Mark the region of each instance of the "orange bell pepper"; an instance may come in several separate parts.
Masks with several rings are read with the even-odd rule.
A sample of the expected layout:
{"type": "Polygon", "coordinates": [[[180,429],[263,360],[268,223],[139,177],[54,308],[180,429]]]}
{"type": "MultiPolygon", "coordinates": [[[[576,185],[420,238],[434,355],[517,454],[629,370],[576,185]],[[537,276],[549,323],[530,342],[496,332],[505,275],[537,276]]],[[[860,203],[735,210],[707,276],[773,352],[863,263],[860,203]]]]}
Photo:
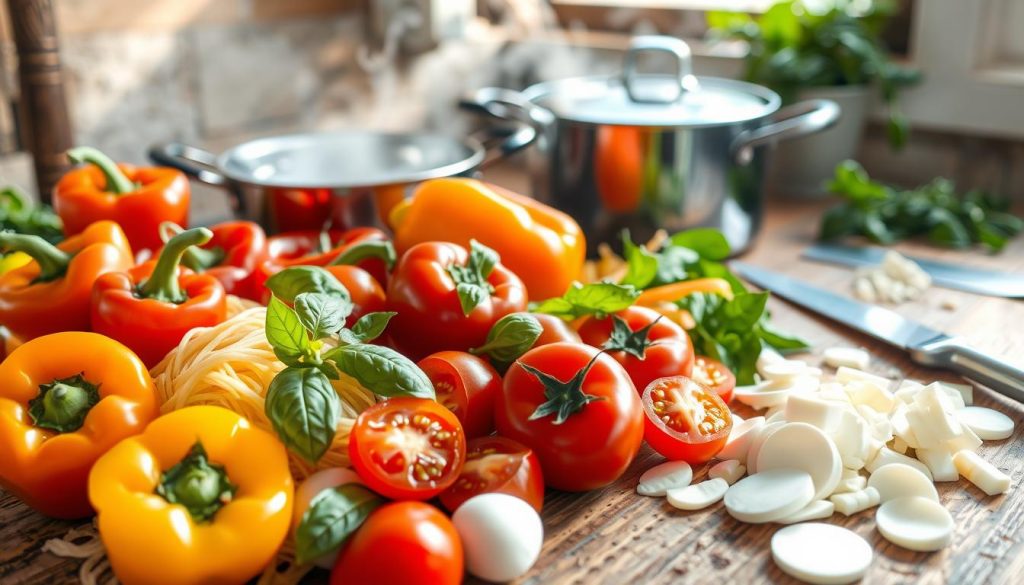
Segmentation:
{"type": "Polygon", "coordinates": [[[677,305],[676,301],[696,292],[704,292],[717,294],[729,299],[733,299],[733,294],[730,284],[725,279],[709,277],[671,283],[644,290],[637,299],[636,304],[654,309],[670,320],[689,330],[696,326],[691,314],[677,305]]]}
{"type": "Polygon", "coordinates": [[[585,238],[579,225],[569,216],[530,198],[473,179],[447,178],[427,181],[420,185],[409,200],[393,209],[390,222],[395,234],[395,244],[400,255],[416,244],[429,241],[441,241],[457,243],[468,249],[470,240],[474,239],[498,252],[503,264],[519,276],[526,285],[530,299],[536,301],[562,295],[580,275],[585,257],[585,238]]]}
{"type": "Polygon", "coordinates": [[[87,495],[87,481],[90,468],[101,455],[123,439],[141,432],[159,414],[153,381],[143,363],[123,345],[102,335],[85,332],[63,332],[37,338],[18,347],[0,365],[0,485],[43,514],[68,519],[88,516],[93,513],[87,495]]]}
{"type": "Polygon", "coordinates": [[[97,525],[115,576],[125,585],[148,584],[246,583],[272,561],[289,530],[293,503],[293,483],[284,446],[274,436],[253,426],[248,420],[227,409],[215,406],[193,406],[166,414],[150,424],[142,434],[122,441],[96,462],[89,478],[89,497],[98,514],[97,525]]]}
{"type": "Polygon", "coordinates": [[[186,176],[178,170],[164,167],[136,167],[125,164],[119,165],[97,150],[86,146],[67,151],[68,157],[74,163],[91,163],[86,166],[69,171],[60,179],[53,191],[53,207],[63,222],[66,235],[78,234],[94,221],[110,220],[120,224],[135,251],[158,249],[162,244],[158,226],[166,220],[184,226],[188,224],[190,186],[186,176]]]}
{"type": "Polygon", "coordinates": [[[42,237],[0,232],[0,247],[23,251],[33,257],[33,262],[0,275],[0,322],[16,336],[26,341],[39,336],[60,331],[89,330],[89,304],[93,283],[101,274],[128,269],[133,265],[131,249],[121,229],[114,222],[102,221],[89,226],[81,234],[69,238],[55,246],[46,242],[42,237]]]}

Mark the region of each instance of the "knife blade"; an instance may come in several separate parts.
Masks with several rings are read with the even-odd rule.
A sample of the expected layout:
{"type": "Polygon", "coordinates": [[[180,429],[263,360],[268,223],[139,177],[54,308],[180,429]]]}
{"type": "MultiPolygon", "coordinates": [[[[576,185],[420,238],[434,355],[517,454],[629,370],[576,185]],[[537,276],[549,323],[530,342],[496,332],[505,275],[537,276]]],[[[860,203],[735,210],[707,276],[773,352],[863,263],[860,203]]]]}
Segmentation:
{"type": "MultiPolygon", "coordinates": [[[[1024,298],[1024,275],[1010,274],[999,271],[980,269],[913,256],[906,256],[929,274],[936,285],[983,295],[1011,298],[1024,298]]],[[[802,255],[805,259],[855,267],[880,265],[887,250],[878,247],[870,246],[850,246],[838,244],[820,243],[807,248],[802,255]]]]}
{"type": "Polygon", "coordinates": [[[952,370],[985,385],[1002,394],[1024,404],[1024,370],[968,346],[964,341],[902,316],[891,310],[861,302],[771,271],[734,260],[730,265],[746,280],[787,300],[910,353],[911,359],[922,365],[952,370]]]}

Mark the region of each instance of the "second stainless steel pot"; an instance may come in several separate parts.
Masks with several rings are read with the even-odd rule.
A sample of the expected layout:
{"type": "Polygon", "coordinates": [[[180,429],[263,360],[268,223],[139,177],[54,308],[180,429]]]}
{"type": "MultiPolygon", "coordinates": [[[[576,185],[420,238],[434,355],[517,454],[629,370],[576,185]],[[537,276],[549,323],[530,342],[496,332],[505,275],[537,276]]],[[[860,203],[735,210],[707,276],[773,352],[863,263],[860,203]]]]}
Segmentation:
{"type": "Polygon", "coordinates": [[[762,212],[764,147],[777,141],[818,132],[837,122],[840,108],[830,100],[812,100],[781,108],[779,96],[767,88],[745,82],[692,75],[688,45],[672,37],[636,37],[626,55],[622,76],[573,78],[537,84],[521,92],[496,88],[479,89],[469,102],[497,117],[531,123],[540,133],[535,147],[529,150],[534,196],[571,214],[584,227],[592,255],[598,242],[618,241],[623,229],[629,229],[634,240],[645,240],[661,227],[671,231],[697,226],[711,226],[723,230],[735,253],[747,248],[759,229],[762,212]],[[638,75],[636,61],[645,52],[669,53],[676,61],[677,75],[638,75]]]}

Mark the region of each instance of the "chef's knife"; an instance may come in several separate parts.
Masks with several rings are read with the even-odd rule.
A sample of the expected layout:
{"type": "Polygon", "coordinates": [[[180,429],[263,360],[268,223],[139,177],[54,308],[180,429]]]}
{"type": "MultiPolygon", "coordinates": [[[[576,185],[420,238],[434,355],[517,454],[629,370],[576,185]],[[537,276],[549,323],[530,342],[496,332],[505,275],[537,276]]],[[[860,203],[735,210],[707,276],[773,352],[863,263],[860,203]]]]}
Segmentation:
{"type": "Polygon", "coordinates": [[[969,347],[963,341],[903,317],[893,311],[854,300],[771,271],[740,262],[735,261],[730,264],[743,277],[752,283],[792,302],[909,352],[912,359],[922,365],[953,370],[1019,402],[1024,403],[1024,371],[969,347]]]}
{"type": "MultiPolygon", "coordinates": [[[[929,274],[935,284],[945,287],[984,295],[1014,298],[1024,298],[1024,275],[1011,274],[990,270],[979,269],[961,265],[941,262],[913,256],[907,256],[929,274]]],[[[879,265],[882,261],[886,251],[882,248],[867,246],[860,247],[835,244],[819,243],[805,250],[802,257],[812,260],[857,267],[879,265]]]]}

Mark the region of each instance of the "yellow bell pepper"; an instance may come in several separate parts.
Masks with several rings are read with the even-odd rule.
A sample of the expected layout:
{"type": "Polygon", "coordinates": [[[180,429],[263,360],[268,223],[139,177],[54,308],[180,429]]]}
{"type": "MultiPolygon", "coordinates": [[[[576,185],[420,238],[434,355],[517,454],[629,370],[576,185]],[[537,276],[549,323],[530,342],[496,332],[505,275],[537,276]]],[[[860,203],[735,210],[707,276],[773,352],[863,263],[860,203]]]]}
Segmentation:
{"type": "Polygon", "coordinates": [[[251,425],[248,420],[227,409],[214,406],[193,406],[164,415],[150,424],[142,434],[122,441],[97,461],[89,477],[89,497],[98,514],[98,528],[115,576],[126,585],[243,583],[260,573],[273,559],[288,533],[293,501],[293,483],[284,446],[274,436],[251,425]]]}
{"type": "Polygon", "coordinates": [[[400,254],[417,244],[429,241],[453,242],[468,248],[472,238],[498,252],[502,263],[522,279],[527,288],[530,300],[542,300],[564,294],[572,282],[580,277],[585,257],[585,238],[579,225],[569,216],[530,198],[473,179],[447,178],[427,181],[417,188],[412,197],[394,208],[390,215],[390,223],[395,235],[394,243],[400,254]]]}
{"type": "Polygon", "coordinates": [[[32,257],[23,252],[18,251],[9,253],[0,257],[0,275],[14,269],[25,265],[32,261],[32,257]]]}

